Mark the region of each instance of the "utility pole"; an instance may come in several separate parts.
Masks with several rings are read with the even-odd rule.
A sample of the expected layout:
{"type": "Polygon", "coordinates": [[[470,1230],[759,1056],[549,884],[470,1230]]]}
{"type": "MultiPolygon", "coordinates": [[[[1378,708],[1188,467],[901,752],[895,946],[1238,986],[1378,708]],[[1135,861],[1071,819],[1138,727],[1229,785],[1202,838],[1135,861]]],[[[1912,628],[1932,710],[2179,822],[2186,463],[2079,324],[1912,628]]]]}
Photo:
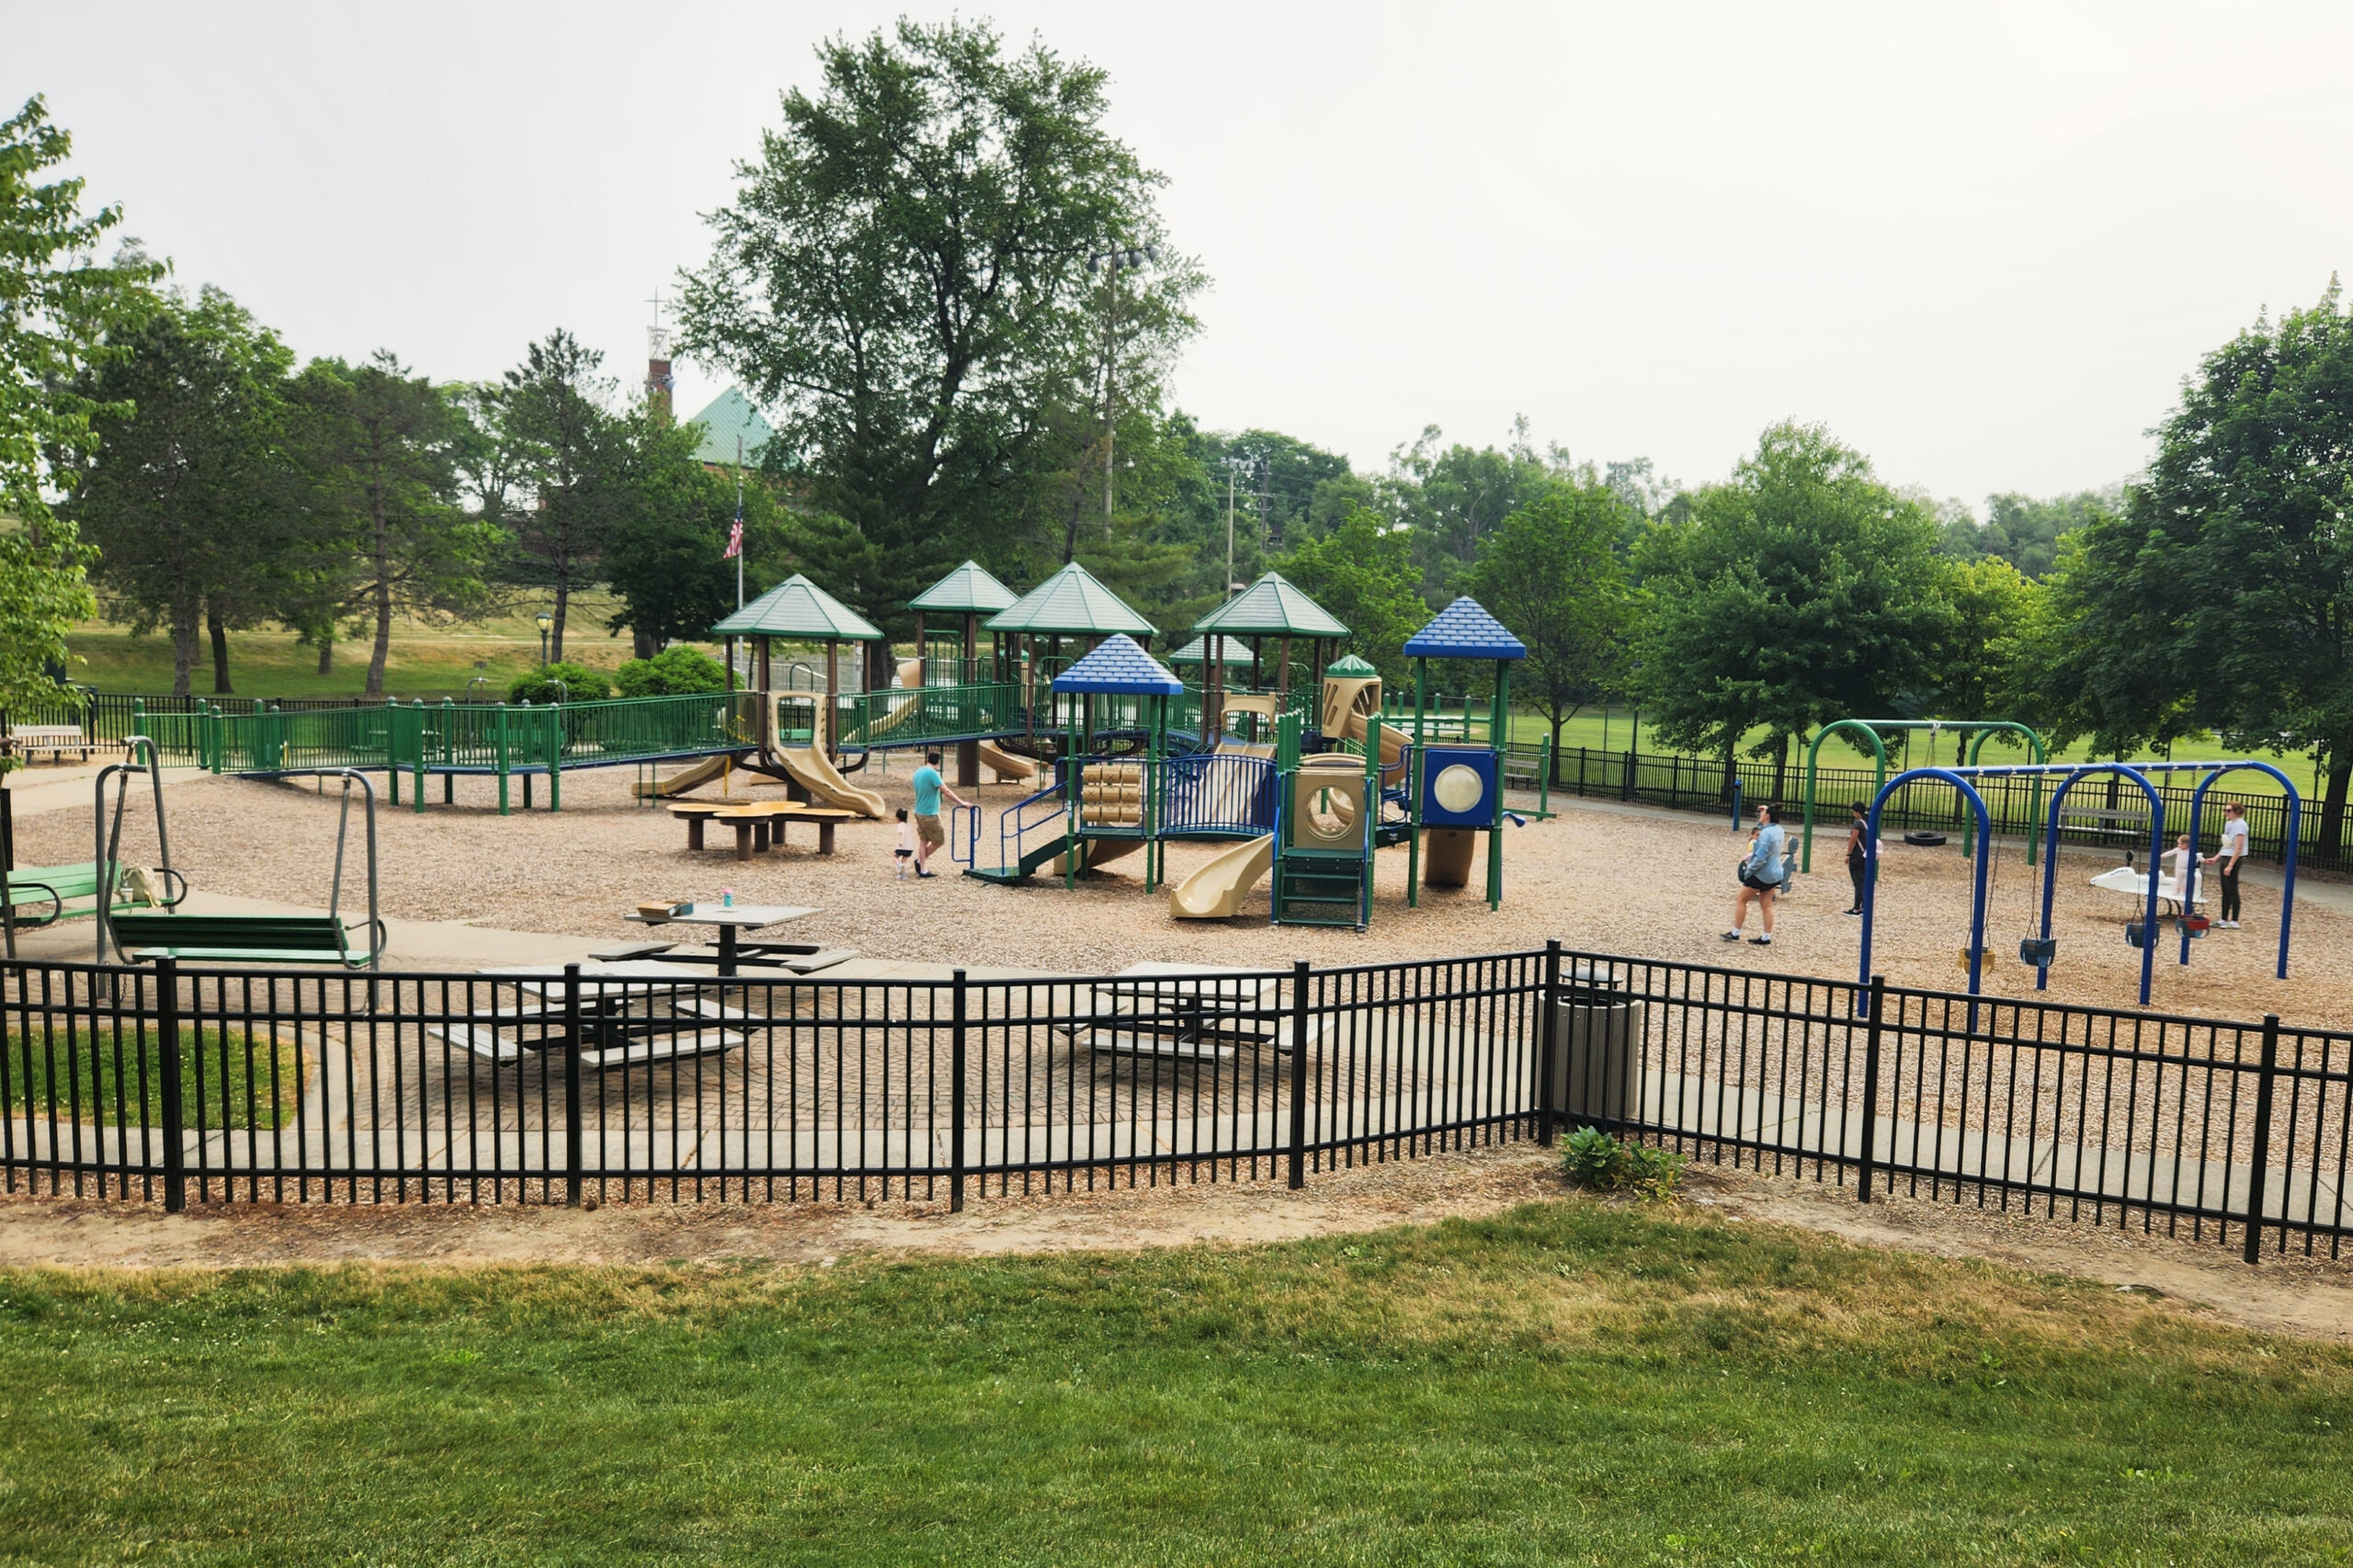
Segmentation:
{"type": "Polygon", "coordinates": [[[1108,271],[1103,377],[1105,424],[1103,485],[1103,507],[1106,539],[1111,537],[1114,511],[1114,455],[1116,423],[1116,386],[1118,277],[1122,268],[1133,269],[1157,262],[1157,246],[1149,244],[1142,247],[1115,248],[1088,255],[1087,268],[1090,274],[1101,270],[1108,271]]]}

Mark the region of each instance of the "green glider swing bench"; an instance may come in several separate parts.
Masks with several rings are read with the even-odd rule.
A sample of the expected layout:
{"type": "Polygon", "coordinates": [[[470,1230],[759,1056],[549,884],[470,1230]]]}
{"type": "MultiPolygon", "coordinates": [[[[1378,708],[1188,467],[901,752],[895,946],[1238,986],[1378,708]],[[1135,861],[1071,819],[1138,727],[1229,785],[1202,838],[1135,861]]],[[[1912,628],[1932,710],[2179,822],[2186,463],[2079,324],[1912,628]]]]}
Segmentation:
{"type": "Polygon", "coordinates": [[[355,948],[345,922],[335,915],[219,915],[140,912],[112,915],[108,921],[116,946],[128,959],[142,962],[168,958],[177,960],[334,965],[350,969],[369,968],[382,947],[381,921],[373,923],[363,944],[355,948]]]}

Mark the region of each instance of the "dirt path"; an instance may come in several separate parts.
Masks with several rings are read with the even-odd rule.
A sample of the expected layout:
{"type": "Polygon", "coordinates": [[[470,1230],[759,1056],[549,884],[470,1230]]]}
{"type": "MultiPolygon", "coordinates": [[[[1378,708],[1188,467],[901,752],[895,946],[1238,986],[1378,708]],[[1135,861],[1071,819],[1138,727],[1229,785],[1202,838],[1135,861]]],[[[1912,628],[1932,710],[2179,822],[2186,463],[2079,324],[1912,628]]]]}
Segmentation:
{"type": "MultiPolygon", "coordinates": [[[[0,1199],[0,1267],[234,1267],[306,1265],[662,1265],[750,1258],[823,1267],[847,1255],[910,1254],[975,1256],[1076,1250],[1122,1251],[1193,1244],[1247,1244],[1494,1214],[1518,1203],[1563,1195],[1549,1155],[1529,1146],[1438,1157],[1317,1176],[1299,1194],[1271,1182],[976,1198],[960,1216],[940,1203],[609,1204],[595,1210],[529,1206],[217,1206],[171,1217],[155,1208],[16,1196],[0,1199]]],[[[2261,1330],[2353,1343],[2353,1264],[2269,1258],[2252,1269],[2215,1244],[1899,1197],[1861,1207],[1849,1189],[1701,1165],[1689,1172],[1684,1217],[1798,1227],[1871,1247],[1997,1262],[2167,1297],[2215,1319],[2261,1330]]]]}

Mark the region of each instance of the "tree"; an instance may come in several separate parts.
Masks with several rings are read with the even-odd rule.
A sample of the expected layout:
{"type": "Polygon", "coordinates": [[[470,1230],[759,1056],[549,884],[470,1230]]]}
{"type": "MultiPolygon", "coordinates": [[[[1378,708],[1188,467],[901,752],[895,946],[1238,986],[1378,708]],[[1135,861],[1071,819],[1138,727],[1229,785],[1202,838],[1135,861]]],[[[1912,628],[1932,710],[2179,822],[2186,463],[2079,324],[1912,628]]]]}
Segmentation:
{"type": "Polygon", "coordinates": [[[2319,846],[2325,856],[2341,851],[2348,783],[2353,783],[2353,532],[2345,526],[2353,504],[2353,330],[2335,278],[2315,306],[2257,324],[2204,358],[2158,433],[2159,451],[2144,481],[2128,487],[2122,514],[2086,525],[2063,571],[2063,597],[2078,610],[2084,639],[2097,638],[2083,673],[2099,678],[2118,730],[2157,739],[2177,725],[2210,728],[2236,747],[2315,750],[2328,770],[2319,846]]]}
{"type": "MultiPolygon", "coordinates": [[[[701,639],[735,607],[735,564],[724,553],[736,507],[736,479],[709,472],[694,457],[699,426],[677,427],[651,409],[642,409],[622,422],[616,448],[620,458],[598,481],[615,493],[593,500],[613,523],[603,553],[604,574],[621,604],[607,624],[611,631],[631,630],[637,659],[651,659],[673,641],[701,639]]],[[[745,475],[742,487],[747,551],[756,559],[776,553],[779,527],[776,504],[759,473],[745,475]]]]}
{"type": "Polygon", "coordinates": [[[560,329],[529,347],[524,362],[506,374],[498,401],[501,436],[506,447],[506,467],[530,492],[531,501],[510,516],[511,546],[551,591],[551,658],[562,660],[571,595],[594,581],[597,559],[615,535],[620,514],[629,505],[627,432],[605,405],[613,383],[596,373],[603,357],[560,329]]]}
{"type": "Polygon", "coordinates": [[[2041,500],[2009,492],[1987,497],[1987,520],[1981,525],[1965,514],[1946,517],[1941,523],[1940,552],[1964,562],[1990,556],[2008,562],[2029,580],[2048,576],[2057,562],[2061,539],[2100,516],[2114,513],[2121,505],[2120,491],[2079,493],[2041,500]]]}
{"type": "Polygon", "coordinates": [[[1660,738],[1671,744],[1732,752],[1753,728],[1768,732],[1753,755],[1774,755],[1785,768],[1791,739],[1831,719],[1884,712],[1930,682],[1933,650],[1949,636],[1952,608],[1940,593],[1934,523],[1921,506],[1880,483],[1864,456],[1836,442],[1824,428],[1787,423],[1768,428],[1730,483],[1708,487],[1695,496],[1689,523],[1655,525],[1644,537],[1637,559],[1654,609],[1637,645],[1637,686],[1660,738]]]}
{"type": "Polygon", "coordinates": [[[85,259],[121,218],[118,207],[83,215],[79,178],[36,183],[42,172],[63,163],[71,152],[71,136],[49,123],[44,101],[37,96],[0,126],[0,708],[26,709],[71,698],[62,679],[68,655],[66,633],[97,609],[85,575],[94,554],[70,521],[54,516],[46,499],[57,486],[59,467],[79,460],[93,446],[92,418],[107,410],[72,385],[82,369],[105,358],[109,332],[125,330],[148,306],[147,286],[164,272],[131,246],[109,267],[85,259]]]}
{"type": "Polygon", "coordinates": [[[1625,639],[1632,602],[1614,548],[1623,530],[1622,509],[1609,487],[1587,472],[1574,484],[1562,484],[1510,515],[1482,540],[1465,586],[1525,644],[1529,655],[1514,671],[1513,692],[1534,700],[1548,717],[1556,762],[1562,729],[1581,706],[1605,699],[1625,674],[1625,639]]]}
{"type": "Polygon", "coordinates": [[[272,609],[273,575],[288,546],[281,517],[287,502],[284,392],[293,356],[226,293],[207,286],[193,301],[175,293],[112,342],[120,353],[80,378],[85,394],[115,409],[92,422],[100,444],[74,482],[70,511],[99,551],[97,581],[138,633],[166,627],[175,642],[174,694],[188,695],[201,630],[210,632],[215,693],[231,692],[226,631],[254,623],[272,609]]]}
{"type": "Polygon", "coordinates": [[[458,506],[453,452],[461,437],[461,421],[449,392],[423,378],[411,378],[390,353],[382,351],[357,368],[337,359],[314,360],[293,381],[288,398],[295,412],[294,438],[306,474],[302,573],[312,605],[290,615],[358,616],[373,622],[373,640],[365,693],[381,696],[393,615],[399,610],[431,620],[478,608],[486,596],[481,574],[491,551],[487,530],[458,506]]]}
{"type": "Polygon", "coordinates": [[[2022,658],[2023,644],[2040,621],[2045,590],[2005,558],[1984,556],[1967,562],[1947,562],[1940,592],[1951,608],[1946,637],[1934,658],[1937,695],[1931,712],[1958,719],[2013,718],[2043,685],[2022,658]]]}
{"type": "Polygon", "coordinates": [[[1459,443],[1440,450],[1441,430],[1427,426],[1415,444],[1392,453],[1390,471],[1381,486],[1386,506],[1395,519],[1412,526],[1417,560],[1425,572],[1424,597],[1427,607],[1438,609],[1455,597],[1485,534],[1557,484],[1573,465],[1557,447],[1548,456],[1534,449],[1525,418],[1517,421],[1508,449],[1473,449],[1459,443]]]}
{"type": "Polygon", "coordinates": [[[857,43],[838,38],[819,48],[823,88],[783,96],[783,127],[764,136],[758,159],[740,166],[737,199],[710,219],[717,241],[709,265],[682,281],[682,348],[733,372],[777,416],[767,461],[815,513],[838,518],[872,553],[873,575],[846,597],[885,626],[905,620],[904,601],[962,552],[1001,561],[1007,534],[1034,522],[1034,468],[1082,469],[1084,452],[1040,454],[1055,406],[1074,415],[1072,432],[1092,441],[1085,411],[1102,409],[1104,344],[1116,360],[1114,409],[1147,406],[1171,347],[1194,328],[1183,303],[1201,281],[1194,266],[1165,247],[1153,196],[1162,180],[1102,128],[1108,107],[1101,71],[1059,58],[1040,43],[1011,55],[985,25],[902,23],[857,43]],[[1088,264],[1111,249],[1159,251],[1158,265],[1108,273],[1088,264]]]}
{"type": "Polygon", "coordinates": [[[1353,649],[1375,666],[1391,690],[1405,689],[1412,674],[1401,648],[1430,617],[1420,593],[1421,573],[1413,561],[1410,536],[1378,513],[1359,508],[1348,514],[1323,538],[1307,540],[1278,562],[1279,571],[1351,629],[1353,649]]]}

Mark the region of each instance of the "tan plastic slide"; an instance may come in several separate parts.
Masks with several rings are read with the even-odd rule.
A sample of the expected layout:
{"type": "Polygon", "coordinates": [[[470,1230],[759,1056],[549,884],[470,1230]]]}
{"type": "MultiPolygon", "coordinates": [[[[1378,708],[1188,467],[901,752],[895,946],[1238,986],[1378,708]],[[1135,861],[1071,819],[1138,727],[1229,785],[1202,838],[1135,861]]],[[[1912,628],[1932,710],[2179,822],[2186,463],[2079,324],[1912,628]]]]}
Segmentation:
{"type": "Polygon", "coordinates": [[[1037,766],[1029,759],[1008,753],[987,740],[976,742],[979,760],[996,773],[999,781],[1027,785],[1037,778],[1037,766]]]}
{"type": "Polygon", "coordinates": [[[1233,846],[1194,871],[1171,889],[1171,914],[1180,919],[1227,918],[1238,914],[1245,898],[1272,867],[1275,837],[1270,834],[1233,846]]]}
{"type": "MultiPolygon", "coordinates": [[[[1329,676],[1323,681],[1322,733],[1362,744],[1367,732],[1369,716],[1380,710],[1382,688],[1380,678],[1329,676]]],[[[1384,770],[1396,768],[1406,748],[1407,735],[1399,725],[1384,724],[1381,731],[1381,765],[1384,770]]]]}
{"type": "Polygon", "coordinates": [[[813,748],[779,748],[776,754],[790,776],[821,802],[878,819],[886,815],[885,802],[879,794],[850,784],[821,752],[813,748]]]}
{"type": "Polygon", "coordinates": [[[652,798],[667,799],[686,794],[723,775],[733,758],[725,756],[706,757],[668,777],[659,778],[650,785],[641,781],[633,786],[637,799],[652,798]]]}

